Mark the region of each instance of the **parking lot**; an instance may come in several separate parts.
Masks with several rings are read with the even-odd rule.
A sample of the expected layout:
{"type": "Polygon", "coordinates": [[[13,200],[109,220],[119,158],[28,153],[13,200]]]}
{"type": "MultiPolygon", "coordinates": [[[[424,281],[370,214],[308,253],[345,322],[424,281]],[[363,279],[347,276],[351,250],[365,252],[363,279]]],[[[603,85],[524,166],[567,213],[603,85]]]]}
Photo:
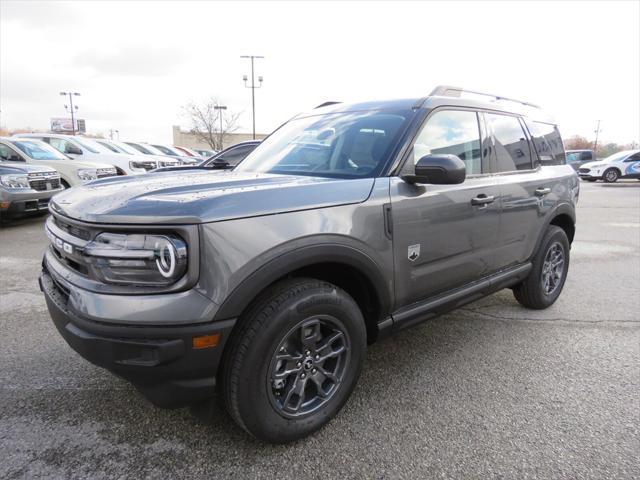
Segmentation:
{"type": "Polygon", "coordinates": [[[559,301],[545,311],[529,311],[520,307],[506,290],[370,347],[363,375],[347,407],[322,431],[293,445],[268,446],[249,439],[215,404],[190,409],[160,410],[143,400],[129,384],[84,361],[65,344],[52,325],[37,284],[41,256],[46,244],[42,217],[17,221],[2,227],[0,274],[0,478],[176,478],[180,477],[265,478],[507,478],[628,479],[640,477],[640,293],[640,182],[633,180],[609,185],[582,183],[577,228],[568,280],[559,301]]]}

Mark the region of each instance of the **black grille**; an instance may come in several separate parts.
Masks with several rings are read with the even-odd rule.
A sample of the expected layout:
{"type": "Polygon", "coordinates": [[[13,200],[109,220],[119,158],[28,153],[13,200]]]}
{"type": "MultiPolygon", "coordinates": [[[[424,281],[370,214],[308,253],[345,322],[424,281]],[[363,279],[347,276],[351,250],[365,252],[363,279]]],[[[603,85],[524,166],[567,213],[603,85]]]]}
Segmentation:
{"type": "Polygon", "coordinates": [[[69,234],[87,241],[91,239],[91,235],[90,231],[74,225],[72,225],[64,221],[59,219],[58,217],[54,217],[54,221],[57,226],[69,234]]]}
{"type": "Polygon", "coordinates": [[[579,171],[579,173],[589,173],[590,171],[590,169],[588,168],[580,168],[579,171]]]}
{"type": "Polygon", "coordinates": [[[47,183],[50,183],[51,187],[48,190],[60,188],[60,181],[59,177],[54,179],[49,179],[29,180],[29,185],[30,183],[31,188],[37,191],[47,191],[47,183]]]}

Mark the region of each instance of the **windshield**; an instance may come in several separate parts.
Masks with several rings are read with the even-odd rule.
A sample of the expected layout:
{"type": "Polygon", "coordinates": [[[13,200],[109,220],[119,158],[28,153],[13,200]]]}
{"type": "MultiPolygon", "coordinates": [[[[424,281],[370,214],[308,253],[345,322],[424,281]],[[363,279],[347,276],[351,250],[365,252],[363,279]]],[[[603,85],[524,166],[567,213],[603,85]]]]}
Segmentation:
{"type": "Polygon", "coordinates": [[[40,141],[30,140],[22,140],[20,141],[13,141],[12,143],[30,158],[37,160],[69,160],[69,158],[57,150],[45,143],[40,141]]]}
{"type": "Polygon", "coordinates": [[[119,148],[112,144],[104,140],[97,140],[97,143],[115,153],[123,153],[119,148]]]}
{"type": "Polygon", "coordinates": [[[135,149],[129,145],[123,142],[116,141],[112,141],[111,144],[115,147],[119,149],[122,153],[125,153],[133,155],[139,155],[141,152],[135,149]]]}
{"type": "Polygon", "coordinates": [[[235,171],[315,176],[339,178],[360,178],[377,176],[383,169],[389,154],[413,113],[409,111],[372,111],[370,112],[348,112],[306,117],[288,122],[265,140],[236,167],[235,171]]]}
{"type": "Polygon", "coordinates": [[[603,160],[603,162],[608,163],[618,161],[623,159],[630,155],[630,154],[634,152],[631,151],[623,151],[611,155],[603,160]]]}
{"type": "Polygon", "coordinates": [[[93,153],[109,153],[109,150],[105,147],[102,146],[96,142],[92,140],[84,138],[81,139],[75,136],[74,140],[89,151],[93,153]]]}
{"type": "Polygon", "coordinates": [[[153,147],[160,151],[163,154],[173,156],[183,156],[184,154],[185,153],[179,152],[167,146],[161,145],[153,145],[153,147]]]}

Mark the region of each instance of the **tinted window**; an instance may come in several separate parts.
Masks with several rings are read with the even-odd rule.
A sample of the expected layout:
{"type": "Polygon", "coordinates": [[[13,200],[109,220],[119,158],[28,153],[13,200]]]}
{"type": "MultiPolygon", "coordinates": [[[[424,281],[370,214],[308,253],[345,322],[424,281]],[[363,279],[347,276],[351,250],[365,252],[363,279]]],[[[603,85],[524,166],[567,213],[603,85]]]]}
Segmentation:
{"type": "Polygon", "coordinates": [[[381,172],[402,128],[406,124],[409,117],[415,114],[411,111],[362,111],[310,116],[292,120],[274,132],[237,166],[235,171],[246,172],[256,172],[341,178],[354,178],[375,177],[381,172]]]}
{"type": "Polygon", "coordinates": [[[504,172],[520,170],[527,170],[533,167],[529,144],[526,135],[518,118],[513,116],[494,114],[485,114],[487,120],[493,133],[495,158],[497,163],[496,167],[498,172],[504,172]]]}
{"type": "Polygon", "coordinates": [[[593,159],[592,154],[591,152],[582,152],[580,156],[580,160],[583,161],[589,161],[593,159]]]}
{"type": "Polygon", "coordinates": [[[556,126],[554,125],[541,122],[526,120],[526,124],[532,136],[533,143],[541,165],[558,165],[565,164],[565,154],[561,136],[556,126]]]}
{"type": "Polygon", "coordinates": [[[220,160],[226,161],[230,166],[235,166],[243,160],[255,147],[253,146],[242,146],[230,150],[217,158],[220,160]]]}
{"type": "Polygon", "coordinates": [[[52,138],[48,138],[48,143],[54,148],[59,151],[63,153],[65,153],[66,149],[67,141],[63,139],[51,137],[52,138]]]}
{"type": "Polygon", "coordinates": [[[633,162],[640,161],[640,153],[636,153],[624,161],[627,162],[633,162]]]}
{"type": "Polygon", "coordinates": [[[24,161],[14,150],[9,147],[3,144],[0,144],[0,158],[4,160],[9,160],[16,161],[16,160],[20,161],[24,161]],[[12,155],[14,157],[18,157],[17,159],[15,158],[11,159],[12,155]]]}
{"type": "Polygon", "coordinates": [[[419,159],[428,154],[452,154],[457,156],[466,163],[467,175],[482,173],[480,150],[480,138],[477,114],[475,112],[450,110],[452,111],[438,111],[430,117],[415,141],[413,148],[413,162],[404,168],[412,168],[419,159]]]}

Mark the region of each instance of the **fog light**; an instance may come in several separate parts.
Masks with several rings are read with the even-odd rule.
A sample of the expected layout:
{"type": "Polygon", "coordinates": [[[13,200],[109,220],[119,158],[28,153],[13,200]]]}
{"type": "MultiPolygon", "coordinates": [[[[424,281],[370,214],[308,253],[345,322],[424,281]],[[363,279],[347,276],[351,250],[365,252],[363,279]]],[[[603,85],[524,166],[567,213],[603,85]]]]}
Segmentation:
{"type": "Polygon", "coordinates": [[[220,338],[220,334],[216,332],[216,334],[193,337],[192,346],[193,344],[193,349],[197,349],[212,348],[217,346],[220,338]]]}

